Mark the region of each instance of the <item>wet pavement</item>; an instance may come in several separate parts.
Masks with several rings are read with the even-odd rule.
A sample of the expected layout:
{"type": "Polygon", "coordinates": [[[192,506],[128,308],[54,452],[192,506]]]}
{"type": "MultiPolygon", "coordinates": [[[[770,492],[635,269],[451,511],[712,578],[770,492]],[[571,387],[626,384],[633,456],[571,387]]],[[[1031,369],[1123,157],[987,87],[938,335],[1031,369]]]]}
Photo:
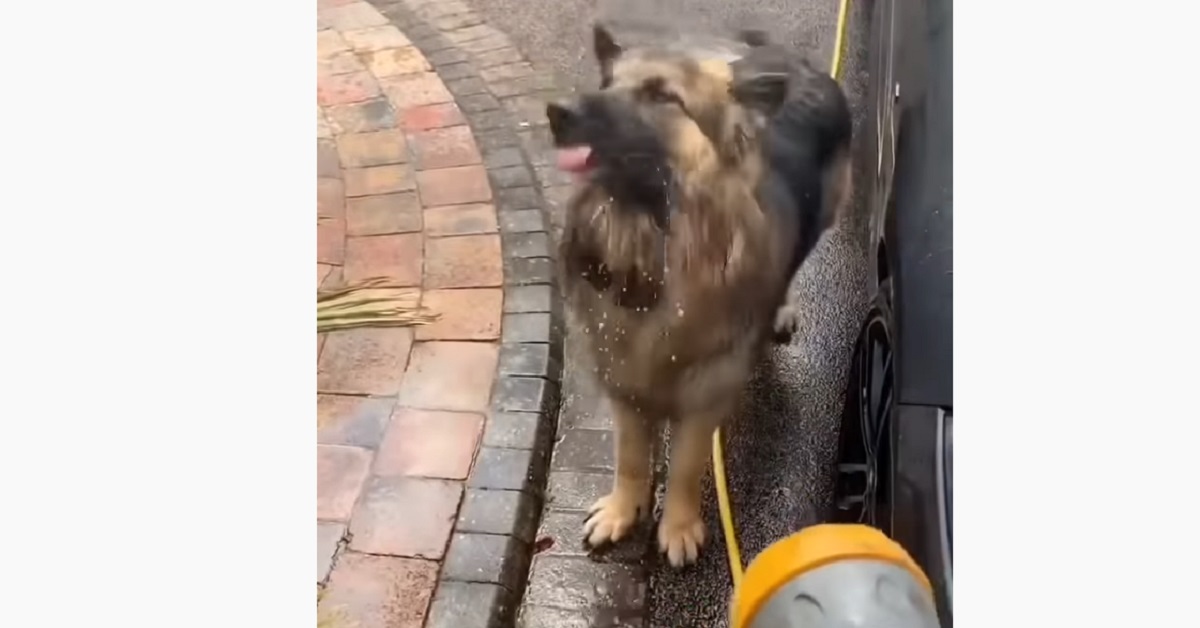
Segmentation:
{"type": "MultiPolygon", "coordinates": [[[[837,426],[851,345],[866,306],[863,195],[856,192],[854,210],[838,228],[827,234],[800,272],[792,288],[804,312],[794,344],[775,350],[756,375],[741,415],[726,429],[726,454],[732,502],[744,561],[749,561],[772,541],[826,516],[830,501],[837,426]]],[[[837,12],[837,0],[751,0],[735,3],[719,0],[669,0],[650,3],[624,0],[490,0],[471,3],[495,26],[505,31],[537,66],[552,68],[575,86],[592,86],[596,75],[590,52],[589,17],[597,15],[618,25],[644,21],[669,24],[678,31],[717,33],[748,27],[762,28],[824,68],[830,65],[837,12]]],[[[650,578],[644,601],[649,605],[647,626],[661,628],[726,626],[731,583],[711,480],[707,484],[706,518],[711,539],[698,565],[673,573],[655,557],[649,558],[650,578]]],[[[588,379],[590,367],[568,333],[566,348],[561,426],[602,428],[608,425],[606,408],[588,379]]],[[[855,113],[856,133],[862,126],[866,58],[863,45],[869,6],[852,3],[841,79],[855,113]]],[[[596,456],[596,472],[607,467],[611,444],[606,442],[580,443],[573,458],[596,456]]],[[[617,596],[631,598],[616,606],[641,605],[641,592],[624,592],[617,596]]],[[[570,535],[574,521],[565,521],[563,535],[570,535]]],[[[604,625],[620,624],[617,616],[604,625]]]]}

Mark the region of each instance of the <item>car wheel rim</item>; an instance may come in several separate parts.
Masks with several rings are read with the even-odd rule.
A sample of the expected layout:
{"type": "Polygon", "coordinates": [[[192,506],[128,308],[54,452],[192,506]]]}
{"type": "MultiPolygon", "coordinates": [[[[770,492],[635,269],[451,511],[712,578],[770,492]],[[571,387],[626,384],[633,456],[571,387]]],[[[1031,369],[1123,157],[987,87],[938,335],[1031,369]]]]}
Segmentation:
{"type": "Polygon", "coordinates": [[[875,526],[886,523],[886,511],[889,488],[885,477],[888,461],[888,426],[893,404],[893,356],[891,340],[886,319],[882,312],[874,311],[864,326],[854,356],[854,381],[847,401],[858,420],[842,428],[852,430],[843,446],[845,450],[839,469],[841,493],[837,506],[847,519],[875,526]]]}

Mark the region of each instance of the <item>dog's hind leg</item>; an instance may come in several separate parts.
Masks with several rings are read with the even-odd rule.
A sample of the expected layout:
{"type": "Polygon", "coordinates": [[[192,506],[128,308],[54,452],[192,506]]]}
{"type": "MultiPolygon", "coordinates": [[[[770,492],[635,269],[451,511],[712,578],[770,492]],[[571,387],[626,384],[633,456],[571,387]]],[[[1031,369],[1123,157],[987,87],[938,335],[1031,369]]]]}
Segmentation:
{"type": "MultiPolygon", "coordinates": [[[[822,198],[819,228],[822,232],[834,226],[849,206],[852,198],[852,165],[848,148],[838,148],[831,162],[822,173],[822,198]]],[[[776,311],[773,329],[773,341],[778,344],[789,344],[799,327],[800,313],[798,307],[791,300],[789,289],[785,294],[783,303],[776,311]]],[[[789,281],[798,269],[799,267],[790,269],[789,281]]]]}
{"type": "Polygon", "coordinates": [[[624,402],[612,399],[611,403],[614,417],[616,467],[612,492],[593,503],[584,525],[584,540],[587,545],[596,547],[621,540],[630,531],[641,515],[650,513],[653,422],[624,402]]]}
{"type": "Polygon", "coordinates": [[[851,203],[853,189],[852,174],[852,162],[848,145],[838,148],[831,162],[822,174],[822,229],[832,227],[847,210],[851,203]]]}
{"type": "Polygon", "coordinates": [[[702,415],[685,417],[681,420],[672,424],[671,445],[666,491],[662,517],[657,534],[659,549],[666,554],[669,565],[678,568],[695,562],[706,537],[705,525],[701,515],[702,479],[709,463],[713,434],[720,421],[702,415]]]}

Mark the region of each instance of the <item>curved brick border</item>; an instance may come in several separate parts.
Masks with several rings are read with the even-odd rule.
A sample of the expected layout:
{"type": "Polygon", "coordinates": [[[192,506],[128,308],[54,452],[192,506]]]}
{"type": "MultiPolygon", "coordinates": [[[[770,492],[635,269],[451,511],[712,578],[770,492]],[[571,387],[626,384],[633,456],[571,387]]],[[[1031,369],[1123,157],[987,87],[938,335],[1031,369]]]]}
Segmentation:
{"type": "MultiPolygon", "coordinates": [[[[320,392],[353,393],[319,396],[319,415],[328,423],[319,433],[318,581],[328,581],[322,606],[345,610],[361,624],[466,628],[508,626],[524,591],[558,404],[562,357],[561,313],[554,284],[546,204],[563,201],[569,191],[525,147],[538,139],[546,93],[510,93],[501,100],[482,88],[483,76],[461,63],[469,51],[492,55],[480,74],[537,86],[511,48],[465,39],[460,47],[440,37],[404,4],[367,3],[360,0],[320,0],[318,13],[319,99],[318,125],[319,215],[318,283],[382,274],[424,286],[423,300],[444,317],[429,328],[343,331],[318,340],[320,392]],[[482,408],[467,389],[479,368],[486,368],[493,387],[482,408]],[[497,230],[502,274],[490,283],[488,250],[497,230]],[[476,453],[470,415],[482,413],[482,441],[476,453]],[[529,120],[512,118],[509,107],[520,102],[529,120]],[[461,464],[463,443],[471,443],[466,467],[461,464]],[[421,250],[415,261],[403,251],[421,250]]],[[[439,19],[471,19],[461,2],[423,3],[439,19]]]]}
{"type": "Polygon", "coordinates": [[[559,293],[552,286],[552,243],[561,231],[561,219],[572,190],[570,178],[549,165],[552,144],[544,113],[545,103],[569,90],[566,82],[527,61],[504,33],[492,27],[463,0],[368,0],[404,31],[443,77],[475,132],[496,193],[506,260],[506,281],[538,285],[539,307],[548,308],[551,315],[527,321],[536,327],[526,339],[546,339],[549,354],[538,354],[537,366],[513,372],[547,379],[557,385],[541,396],[545,419],[540,432],[530,432],[519,444],[533,453],[514,467],[529,470],[529,485],[545,507],[522,504],[533,511],[519,518],[523,535],[536,522],[539,551],[532,559],[526,580],[523,561],[502,595],[481,595],[491,591],[465,585],[441,588],[434,603],[435,616],[445,613],[455,620],[440,625],[466,628],[515,625],[527,628],[599,625],[639,626],[644,624],[647,580],[645,555],[652,550],[652,526],[643,527],[640,539],[599,557],[586,555],[577,540],[587,506],[608,490],[613,464],[611,421],[571,406],[558,407],[556,392],[564,362],[559,293]]]}

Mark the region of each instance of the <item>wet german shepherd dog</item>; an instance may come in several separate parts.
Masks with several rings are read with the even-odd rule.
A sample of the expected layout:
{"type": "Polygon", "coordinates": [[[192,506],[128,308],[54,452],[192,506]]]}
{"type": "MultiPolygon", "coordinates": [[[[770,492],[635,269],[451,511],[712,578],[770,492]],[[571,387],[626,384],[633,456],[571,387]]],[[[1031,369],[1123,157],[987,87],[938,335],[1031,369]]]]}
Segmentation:
{"type": "Polygon", "coordinates": [[[546,112],[558,151],[558,167],[575,175],[578,187],[566,213],[559,251],[561,279],[572,319],[585,336],[600,382],[612,404],[616,439],[616,469],[613,490],[593,505],[584,527],[585,542],[594,547],[624,538],[640,517],[651,513],[652,447],[658,428],[670,421],[671,445],[665,500],[656,540],[672,566],[694,563],[707,535],[701,515],[701,489],[714,431],[735,412],[754,366],[771,339],[785,343],[795,329],[794,308],[788,301],[789,281],[848,199],[851,119],[845,96],[834,80],[767,41],[761,33],[742,34],[749,53],[731,62],[667,46],[622,48],[603,25],[594,25],[594,52],[601,69],[600,87],[571,101],[549,104],[546,112]]]}

